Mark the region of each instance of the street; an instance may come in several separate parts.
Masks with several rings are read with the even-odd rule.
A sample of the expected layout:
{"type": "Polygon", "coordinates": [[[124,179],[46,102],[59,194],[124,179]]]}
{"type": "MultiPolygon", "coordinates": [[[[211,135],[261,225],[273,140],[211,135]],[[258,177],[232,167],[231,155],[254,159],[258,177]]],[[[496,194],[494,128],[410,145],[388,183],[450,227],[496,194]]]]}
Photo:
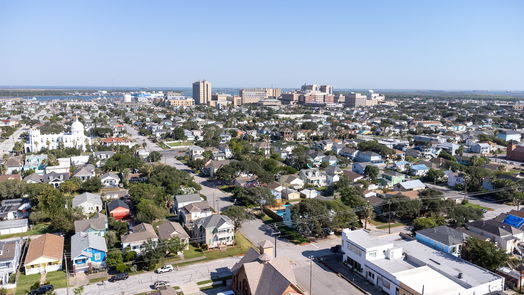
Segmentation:
{"type": "Polygon", "coordinates": [[[21,134],[25,131],[27,131],[27,125],[23,125],[17,129],[11,136],[2,142],[0,144],[0,154],[5,154],[11,152],[13,149],[15,144],[19,139],[21,134]]]}
{"type": "Polygon", "coordinates": [[[149,152],[155,151],[159,151],[162,155],[161,163],[174,167],[179,170],[188,172],[194,179],[198,183],[203,187],[200,193],[206,196],[209,204],[215,211],[220,212],[233,204],[229,199],[230,194],[228,194],[216,188],[215,184],[207,179],[199,176],[192,172],[192,169],[175,158],[176,152],[169,150],[164,150],[147,138],[147,137],[139,135],[137,130],[133,128],[129,125],[125,124],[126,131],[142,146],[145,141],[146,145],[145,150],[149,152]]]}

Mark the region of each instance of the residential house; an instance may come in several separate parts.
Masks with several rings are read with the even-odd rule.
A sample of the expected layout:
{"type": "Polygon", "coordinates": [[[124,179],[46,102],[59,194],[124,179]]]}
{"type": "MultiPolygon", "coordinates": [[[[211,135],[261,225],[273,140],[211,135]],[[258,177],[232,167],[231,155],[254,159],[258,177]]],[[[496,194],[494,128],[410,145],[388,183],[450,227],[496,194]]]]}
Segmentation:
{"type": "Polygon", "coordinates": [[[159,239],[163,241],[169,240],[173,238],[179,238],[181,242],[182,242],[186,245],[185,250],[189,249],[189,236],[180,223],[168,221],[167,220],[157,226],[157,230],[159,239]]]}
{"type": "Polygon", "coordinates": [[[118,186],[120,183],[120,178],[117,172],[107,172],[100,176],[100,179],[103,187],[118,187],[118,186]]]}
{"type": "Polygon", "coordinates": [[[281,193],[282,191],[285,187],[279,183],[275,181],[272,182],[267,185],[269,186],[267,186],[271,193],[275,198],[277,200],[281,200],[282,196],[281,193]]]}
{"type": "Polygon", "coordinates": [[[185,226],[190,228],[195,220],[202,218],[207,217],[213,214],[213,210],[212,209],[207,201],[202,201],[198,202],[191,203],[183,207],[179,211],[179,221],[185,226]]]}
{"type": "Polygon", "coordinates": [[[87,192],[81,194],[74,197],[72,203],[73,208],[81,207],[83,213],[86,214],[91,214],[102,211],[103,206],[102,201],[100,195],[87,192]]]}
{"type": "Polygon", "coordinates": [[[108,228],[108,220],[106,215],[100,213],[96,213],[92,218],[86,219],[78,220],[74,222],[75,233],[83,232],[88,233],[92,233],[99,236],[104,237],[108,228]]]}
{"type": "Polygon", "coordinates": [[[361,175],[364,175],[365,173],[365,168],[368,166],[375,166],[373,163],[369,162],[358,162],[352,164],[352,171],[361,175]]]}
{"type": "Polygon", "coordinates": [[[22,219],[16,219],[0,221],[0,235],[14,234],[19,233],[27,232],[28,228],[28,220],[29,219],[26,218],[22,219]]]}
{"type": "Polygon", "coordinates": [[[196,160],[200,160],[204,159],[203,154],[204,150],[205,151],[202,147],[197,146],[193,146],[189,148],[189,156],[192,161],[196,160]]]}
{"type": "Polygon", "coordinates": [[[92,155],[97,162],[96,161],[96,166],[99,167],[103,166],[103,165],[107,159],[111,158],[111,157],[116,153],[112,151],[96,151],[98,152],[93,152],[92,155]]]}
{"type": "Polygon", "coordinates": [[[312,189],[304,189],[300,191],[301,198],[302,197],[308,199],[316,198],[316,197],[320,196],[320,192],[316,190],[312,189]]]}
{"type": "Polygon", "coordinates": [[[122,246],[123,250],[127,248],[131,251],[135,251],[139,256],[145,249],[145,244],[150,243],[155,248],[158,242],[158,237],[152,225],[146,223],[142,223],[135,226],[131,229],[131,233],[121,236],[122,246]]]}
{"type": "Polygon", "coordinates": [[[336,165],[338,161],[338,158],[335,156],[326,156],[322,159],[322,163],[327,165],[332,166],[336,165]]]}
{"type": "Polygon", "coordinates": [[[308,162],[311,168],[312,167],[318,167],[322,164],[324,157],[326,157],[327,156],[323,153],[318,151],[313,150],[309,150],[311,151],[308,151],[308,162]]]}
{"type": "Polygon", "coordinates": [[[69,173],[67,172],[57,172],[53,171],[51,172],[45,173],[42,178],[42,182],[52,185],[53,187],[57,188],[64,182],[70,178],[69,173]]]}
{"type": "Polygon", "coordinates": [[[12,240],[0,240],[0,288],[11,289],[17,286],[9,283],[9,279],[12,274],[16,274],[18,269],[21,257],[22,251],[22,246],[23,242],[20,238],[12,240]]]}
{"type": "Polygon", "coordinates": [[[487,294],[492,292],[504,290],[504,278],[474,264],[465,261],[453,255],[442,252],[413,239],[400,235],[387,235],[379,236],[373,235],[368,231],[361,229],[352,231],[345,228],[342,233],[342,244],[343,262],[353,271],[358,273],[366,280],[386,294],[393,295],[424,294],[487,294]]]}
{"type": "Polygon", "coordinates": [[[94,269],[104,269],[106,266],[107,245],[104,237],[99,236],[93,233],[78,232],[71,237],[71,259],[74,273],[83,272],[94,269]]]}
{"type": "Polygon", "coordinates": [[[356,149],[347,147],[342,149],[341,149],[339,153],[340,156],[345,157],[350,159],[354,159],[357,155],[359,151],[356,149]]]}
{"type": "Polygon", "coordinates": [[[458,185],[464,185],[465,183],[465,174],[463,173],[458,172],[454,172],[450,170],[448,170],[444,172],[447,178],[447,185],[451,187],[455,187],[458,185]]]}
{"type": "Polygon", "coordinates": [[[394,163],[394,167],[393,168],[399,172],[403,172],[408,171],[411,165],[411,163],[407,161],[398,161],[394,163]]]}
{"type": "Polygon", "coordinates": [[[77,168],[73,174],[73,177],[79,178],[81,181],[85,181],[92,178],[96,176],[95,169],[94,165],[90,164],[86,164],[77,168]]]}
{"type": "Polygon", "coordinates": [[[233,292],[238,295],[298,295],[302,295],[306,294],[299,286],[294,274],[294,271],[290,260],[281,256],[274,258],[274,247],[272,243],[266,240],[260,244],[258,252],[252,248],[230,269],[233,274],[232,285],[233,292]]]}
{"type": "Polygon", "coordinates": [[[426,185],[419,180],[417,179],[415,180],[411,180],[403,182],[399,184],[398,185],[400,189],[405,190],[422,190],[426,188],[426,185]]]}
{"type": "Polygon", "coordinates": [[[359,151],[355,159],[356,162],[365,162],[378,163],[383,162],[383,160],[381,156],[377,153],[370,151],[359,151]]]}
{"type": "Polygon", "coordinates": [[[513,131],[509,130],[511,131],[504,131],[497,134],[497,138],[501,139],[507,142],[512,141],[520,142],[521,140],[521,133],[517,131],[513,131]]]}
{"type": "Polygon", "coordinates": [[[414,176],[425,176],[429,171],[429,167],[428,167],[424,164],[415,164],[417,165],[412,165],[409,171],[410,174],[414,176]]]}
{"type": "Polygon", "coordinates": [[[280,183],[287,187],[289,187],[295,189],[301,189],[303,188],[305,183],[304,182],[299,176],[291,174],[292,175],[284,175],[280,177],[279,182],[280,183]]]}
{"type": "Polygon", "coordinates": [[[125,219],[130,216],[130,209],[129,205],[125,202],[119,199],[115,200],[114,200],[107,204],[107,209],[111,217],[112,217],[117,220],[120,220],[125,219]]]}
{"type": "Polygon", "coordinates": [[[310,169],[305,169],[300,171],[299,174],[300,178],[305,182],[305,184],[319,187],[324,186],[327,184],[327,177],[325,173],[326,172],[321,171],[317,168],[312,168],[310,169]]]}
{"type": "Polygon", "coordinates": [[[204,170],[203,172],[209,176],[212,177],[214,177],[216,172],[221,168],[231,163],[231,160],[219,160],[221,161],[215,160],[209,160],[205,165],[204,170]]]}
{"type": "Polygon", "coordinates": [[[282,190],[282,199],[284,199],[290,201],[296,200],[300,199],[301,195],[299,194],[301,193],[296,190],[288,188],[286,188],[282,190]]]}
{"type": "Polygon", "coordinates": [[[486,155],[490,153],[491,151],[491,145],[488,143],[475,143],[470,146],[470,152],[474,153],[478,153],[484,155],[486,155]]]}
{"type": "Polygon", "coordinates": [[[343,171],[337,166],[331,165],[327,167],[326,167],[325,171],[327,176],[327,185],[331,185],[339,181],[341,176],[343,173],[343,171]]]}
{"type": "Polygon", "coordinates": [[[461,252],[462,246],[466,240],[469,236],[463,232],[456,229],[445,226],[437,226],[437,227],[420,230],[416,232],[416,240],[428,246],[443,252],[459,257],[461,252]]]}
{"type": "Polygon", "coordinates": [[[64,246],[64,237],[57,235],[46,233],[30,241],[24,264],[25,275],[47,273],[60,270],[62,269],[62,262],[64,258],[63,252],[64,246]]]}
{"type": "Polygon", "coordinates": [[[391,187],[396,185],[405,181],[407,175],[400,173],[390,170],[389,170],[382,173],[382,178],[378,181],[385,187],[391,187]]]}
{"type": "Polygon", "coordinates": [[[37,155],[27,155],[25,158],[25,163],[23,169],[24,171],[33,170],[34,170],[35,173],[39,174],[43,174],[45,169],[45,164],[48,158],[49,157],[45,154],[41,154],[37,155]]]}
{"type": "Polygon", "coordinates": [[[362,179],[364,179],[364,176],[355,172],[354,172],[350,170],[343,170],[343,175],[352,183],[354,183],[362,179]]]}
{"type": "Polygon", "coordinates": [[[481,220],[470,222],[466,224],[466,228],[471,231],[478,234],[489,238],[496,243],[498,247],[506,251],[506,253],[513,253],[513,251],[519,242],[524,240],[523,238],[524,232],[517,228],[511,226],[505,223],[493,219],[491,220],[481,220]]]}
{"type": "Polygon", "coordinates": [[[194,228],[192,233],[193,237],[198,243],[205,244],[210,248],[214,248],[229,245],[233,245],[235,238],[235,231],[234,224],[229,217],[222,215],[214,214],[207,217],[199,219],[194,221],[194,228]]]}
{"type": "Polygon", "coordinates": [[[173,209],[173,213],[178,214],[179,210],[183,208],[183,207],[192,203],[200,202],[203,201],[202,197],[198,194],[188,194],[184,195],[175,195],[174,200],[173,209]]]}
{"type": "Polygon", "coordinates": [[[31,208],[31,204],[28,199],[22,198],[17,198],[15,199],[5,199],[0,202],[0,220],[11,220],[16,219],[25,218],[29,217],[29,212],[31,208]]]}
{"type": "Polygon", "coordinates": [[[22,160],[19,158],[21,157],[10,157],[6,162],[6,174],[15,174],[21,172],[23,167],[22,160]]]}

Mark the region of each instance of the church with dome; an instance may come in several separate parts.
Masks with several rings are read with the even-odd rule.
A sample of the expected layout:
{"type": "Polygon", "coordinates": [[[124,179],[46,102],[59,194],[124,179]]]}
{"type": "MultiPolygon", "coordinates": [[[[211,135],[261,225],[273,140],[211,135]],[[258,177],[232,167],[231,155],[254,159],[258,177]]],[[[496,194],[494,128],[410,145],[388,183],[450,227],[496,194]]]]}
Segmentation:
{"type": "Polygon", "coordinates": [[[81,149],[79,150],[85,151],[87,146],[91,144],[91,138],[84,135],[84,125],[77,119],[71,126],[71,133],[47,134],[41,134],[40,130],[35,128],[30,129],[29,134],[29,139],[25,146],[25,151],[28,153],[34,153],[39,152],[43,149],[53,150],[60,147],[81,149]]]}

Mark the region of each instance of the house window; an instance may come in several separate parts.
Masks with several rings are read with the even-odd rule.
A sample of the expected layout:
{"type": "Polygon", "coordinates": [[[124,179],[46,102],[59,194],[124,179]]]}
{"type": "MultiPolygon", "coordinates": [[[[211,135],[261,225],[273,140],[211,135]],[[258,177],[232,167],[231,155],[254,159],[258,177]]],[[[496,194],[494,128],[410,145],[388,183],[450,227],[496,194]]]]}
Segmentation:
{"type": "Polygon", "coordinates": [[[96,260],[100,260],[101,258],[101,254],[99,253],[95,253],[94,258],[96,260]]]}

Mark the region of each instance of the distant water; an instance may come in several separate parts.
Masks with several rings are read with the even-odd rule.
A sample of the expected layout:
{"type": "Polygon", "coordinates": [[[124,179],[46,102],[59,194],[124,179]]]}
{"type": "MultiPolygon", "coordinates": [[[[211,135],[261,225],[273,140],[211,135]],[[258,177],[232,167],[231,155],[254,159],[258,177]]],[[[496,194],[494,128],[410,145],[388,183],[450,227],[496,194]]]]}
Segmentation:
{"type": "Polygon", "coordinates": [[[121,94],[116,96],[108,95],[101,97],[97,95],[96,96],[86,95],[66,95],[62,96],[25,96],[22,98],[26,99],[30,99],[37,98],[35,99],[40,101],[61,100],[90,100],[99,98],[112,99],[120,99],[122,98],[121,94]]]}

